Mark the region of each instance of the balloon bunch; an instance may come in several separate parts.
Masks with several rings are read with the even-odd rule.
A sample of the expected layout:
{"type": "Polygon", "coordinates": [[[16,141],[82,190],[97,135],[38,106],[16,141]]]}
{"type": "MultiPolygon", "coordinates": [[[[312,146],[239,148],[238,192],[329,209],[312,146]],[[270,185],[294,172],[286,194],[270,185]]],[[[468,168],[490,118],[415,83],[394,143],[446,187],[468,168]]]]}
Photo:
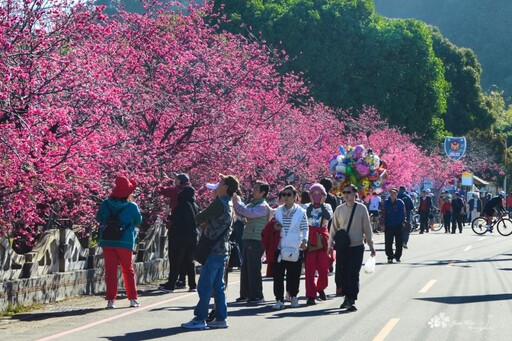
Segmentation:
{"type": "Polygon", "coordinates": [[[340,189],[352,183],[358,187],[360,195],[368,196],[372,191],[378,193],[382,192],[383,185],[386,178],[387,166],[386,162],[382,159],[370,149],[366,150],[363,145],[358,145],[354,147],[348,146],[346,151],[343,146],[339,146],[340,154],[332,158],[329,162],[331,174],[338,180],[340,189]]]}

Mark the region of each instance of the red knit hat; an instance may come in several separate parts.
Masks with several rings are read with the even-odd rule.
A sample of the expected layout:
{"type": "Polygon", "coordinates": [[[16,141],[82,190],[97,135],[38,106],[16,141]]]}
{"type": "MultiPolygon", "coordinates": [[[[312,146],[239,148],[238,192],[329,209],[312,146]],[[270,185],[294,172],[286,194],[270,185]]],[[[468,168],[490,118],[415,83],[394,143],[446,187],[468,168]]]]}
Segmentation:
{"type": "Polygon", "coordinates": [[[111,193],[111,197],[118,198],[125,198],[129,196],[135,189],[137,186],[137,184],[135,180],[131,180],[124,176],[120,176],[116,178],[115,183],[115,187],[111,193]]]}

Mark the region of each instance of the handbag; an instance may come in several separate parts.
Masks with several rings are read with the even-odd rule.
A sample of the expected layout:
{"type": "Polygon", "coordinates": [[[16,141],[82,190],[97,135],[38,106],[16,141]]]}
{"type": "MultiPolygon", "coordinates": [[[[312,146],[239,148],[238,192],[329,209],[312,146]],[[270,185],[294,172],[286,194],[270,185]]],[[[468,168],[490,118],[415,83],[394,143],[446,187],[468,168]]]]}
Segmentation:
{"type": "Polygon", "coordinates": [[[198,242],[194,251],[193,258],[199,263],[203,265],[206,261],[213,247],[224,235],[228,231],[229,227],[228,227],[215,239],[213,240],[205,236],[205,234],[202,234],[198,242]]]}
{"type": "Polygon", "coordinates": [[[280,259],[286,261],[293,262],[297,262],[299,258],[300,252],[301,251],[297,248],[285,247],[287,248],[282,248],[280,252],[280,259]]]}
{"type": "Polygon", "coordinates": [[[334,237],[336,252],[339,253],[345,253],[348,251],[350,244],[351,240],[350,242],[349,232],[357,204],[358,203],[354,203],[354,204],[349,221],[348,225],[347,226],[347,230],[341,229],[337,231],[334,237]]]}
{"type": "MultiPolygon", "coordinates": [[[[300,254],[300,249],[297,247],[282,247],[279,251],[279,255],[277,261],[278,263],[282,260],[292,262],[297,262],[299,258],[300,254]]],[[[291,230],[292,226],[290,226],[290,230],[288,230],[287,234],[281,238],[287,238],[287,237],[291,230]]],[[[293,216],[294,218],[298,211],[296,211],[293,216]]],[[[296,228],[299,228],[298,224],[296,228]]],[[[283,232],[284,234],[284,230],[280,230],[283,232]]],[[[292,224],[293,222],[293,217],[292,219],[292,224]]]]}

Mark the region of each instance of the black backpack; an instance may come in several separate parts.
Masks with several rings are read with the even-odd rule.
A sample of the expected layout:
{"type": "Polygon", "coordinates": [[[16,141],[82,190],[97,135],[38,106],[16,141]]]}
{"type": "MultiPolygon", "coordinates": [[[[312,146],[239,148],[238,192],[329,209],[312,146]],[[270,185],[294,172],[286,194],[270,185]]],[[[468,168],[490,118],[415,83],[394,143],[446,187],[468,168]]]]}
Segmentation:
{"type": "Polygon", "coordinates": [[[103,230],[103,240],[116,241],[121,239],[125,231],[123,227],[119,218],[119,214],[124,210],[124,208],[120,210],[114,214],[111,209],[107,203],[107,207],[110,213],[109,217],[104,225],[102,226],[103,230]]]}

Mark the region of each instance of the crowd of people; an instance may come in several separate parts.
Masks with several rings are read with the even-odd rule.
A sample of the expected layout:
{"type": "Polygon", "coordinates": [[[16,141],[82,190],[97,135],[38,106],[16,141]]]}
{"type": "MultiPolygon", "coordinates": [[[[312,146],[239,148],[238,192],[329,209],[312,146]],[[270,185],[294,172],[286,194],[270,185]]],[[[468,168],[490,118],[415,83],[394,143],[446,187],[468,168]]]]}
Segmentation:
{"type": "MultiPolygon", "coordinates": [[[[422,190],[420,195],[407,192],[404,186],[390,188],[384,197],[374,193],[368,198],[359,198],[357,187],[351,184],[342,185],[340,198],[333,193],[333,180],[325,178],[299,193],[294,186],[288,185],[280,190],[274,203],[269,199],[270,185],[263,181],[256,181],[248,199],[244,200],[237,177],[230,175],[221,175],[218,183],[205,185],[212,193],[212,201],[205,209],[199,210],[189,175],[176,172],[174,181],[170,186],[158,188],[158,193],[170,200],[167,220],[170,273],[167,281],[159,286],[160,290],[169,293],[186,287],[188,282],[189,291],[198,293],[199,301],[194,310],[194,318],[181,326],[188,329],[227,328],[227,307],[225,293],[230,256],[237,259],[237,264],[240,269],[240,292],[236,302],[243,304],[258,304],[265,301],[262,282],[262,259],[267,263],[266,277],[273,277],[274,310],[282,310],[288,300],[292,308],[300,306],[298,298],[301,274],[305,274],[306,306],[327,300],[328,273],[335,272],[336,296],[345,297],[339,308],[355,312],[359,291],[359,276],[366,244],[374,258],[373,234],[384,232],[385,252],[388,263],[400,263],[404,247],[408,248],[413,211],[418,210],[421,234],[428,233],[435,204],[427,190],[422,190]],[[194,251],[201,235],[211,242],[211,250],[200,268],[199,280],[196,284],[194,251]],[[209,312],[210,298],[214,297],[214,308],[209,312]]],[[[125,177],[118,177],[110,197],[101,204],[96,218],[102,226],[99,237],[105,260],[105,271],[107,308],[114,308],[117,294],[117,271],[120,264],[131,308],[139,306],[132,256],[135,244],[136,228],[142,221],[140,212],[131,195],[137,183],[125,177]],[[122,228],[119,240],[107,238],[105,230],[115,216],[122,228]]],[[[438,201],[446,233],[462,232],[463,218],[467,213],[472,218],[484,214],[489,218],[488,229],[493,215],[504,210],[504,194],[500,193],[494,198],[486,198],[485,203],[477,196],[473,196],[466,205],[463,194],[443,192],[438,201]]]]}

